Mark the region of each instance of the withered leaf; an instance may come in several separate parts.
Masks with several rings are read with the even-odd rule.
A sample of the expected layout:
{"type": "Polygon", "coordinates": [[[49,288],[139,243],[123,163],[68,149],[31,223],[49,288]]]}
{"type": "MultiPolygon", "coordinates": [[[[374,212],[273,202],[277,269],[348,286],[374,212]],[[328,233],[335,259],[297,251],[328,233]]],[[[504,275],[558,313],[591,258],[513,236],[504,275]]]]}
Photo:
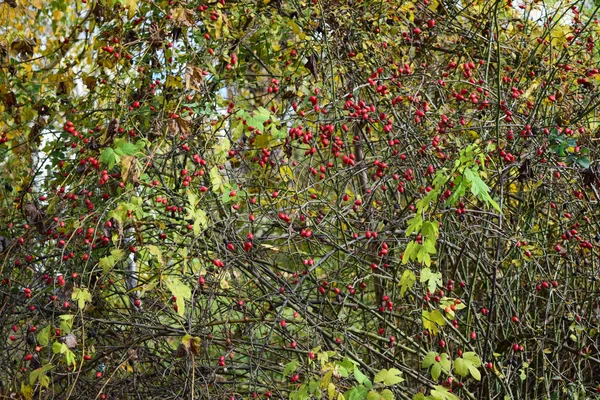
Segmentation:
{"type": "Polygon", "coordinates": [[[2,236],[0,236],[0,253],[1,253],[8,249],[11,244],[11,242],[6,238],[2,236]]]}
{"type": "Polygon", "coordinates": [[[175,119],[170,119],[168,123],[168,130],[171,135],[188,135],[190,132],[190,122],[180,117],[175,119]]]}
{"type": "Polygon", "coordinates": [[[82,78],[83,82],[88,89],[88,90],[93,91],[96,86],[96,78],[91,76],[85,76],[82,78]]]}
{"type": "Polygon", "coordinates": [[[9,91],[9,92],[2,94],[2,104],[3,102],[5,108],[10,112],[11,111],[13,107],[17,105],[16,97],[12,91],[9,91]]]}
{"type": "Polygon", "coordinates": [[[198,67],[189,64],[186,66],[185,79],[185,85],[187,90],[200,90],[204,83],[204,77],[202,73],[202,69],[198,67]]]}
{"type": "Polygon", "coordinates": [[[161,30],[156,22],[153,22],[149,27],[149,41],[152,47],[156,48],[161,46],[165,37],[165,33],[164,30],[161,30]]]}
{"type": "Polygon", "coordinates": [[[122,156],[121,159],[121,172],[122,178],[124,182],[131,181],[136,187],[139,183],[139,170],[137,160],[137,158],[133,156],[122,156]]]}
{"type": "Polygon", "coordinates": [[[77,347],[78,343],[75,335],[71,333],[67,335],[60,338],[60,341],[66,345],[69,349],[73,349],[77,347]]]}
{"type": "Polygon", "coordinates": [[[39,233],[43,234],[45,230],[44,219],[44,215],[38,208],[35,204],[31,203],[27,203],[24,207],[24,212],[25,210],[27,220],[29,224],[35,226],[39,233]]]}
{"type": "MultiPolygon", "coordinates": [[[[179,347],[183,347],[186,355],[190,353],[190,351],[193,355],[197,355],[196,356],[200,354],[200,348],[201,340],[199,337],[195,336],[193,337],[189,335],[185,335],[182,339],[182,341],[179,347]]],[[[178,354],[179,352],[179,348],[178,349],[178,354]]]]}
{"type": "Polygon", "coordinates": [[[66,82],[59,82],[57,86],[56,94],[59,95],[63,95],[68,94],[67,85],[64,83],[66,82]]]}
{"type": "Polygon", "coordinates": [[[189,9],[181,7],[177,7],[173,12],[173,20],[175,25],[181,27],[190,27],[194,25],[195,21],[195,15],[193,11],[189,9]]]}
{"type": "Polygon", "coordinates": [[[318,62],[317,58],[315,54],[311,54],[308,58],[307,63],[306,61],[305,66],[317,80],[319,79],[318,70],[318,62]]]}
{"type": "Polygon", "coordinates": [[[182,343],[180,343],[175,354],[175,355],[177,358],[181,358],[186,357],[189,351],[187,347],[182,343]]]}
{"type": "Polygon", "coordinates": [[[21,58],[24,58],[32,56],[34,52],[34,48],[37,43],[37,39],[17,39],[12,42],[10,47],[12,51],[16,54],[21,58]]]}
{"type": "Polygon", "coordinates": [[[112,138],[116,135],[119,125],[118,120],[113,118],[109,123],[107,127],[107,130],[106,134],[107,136],[107,140],[112,138]]]}
{"type": "Polygon", "coordinates": [[[190,343],[190,349],[193,354],[197,356],[200,354],[200,346],[201,342],[199,337],[193,337],[190,343]]]}
{"type": "Polygon", "coordinates": [[[130,360],[137,360],[138,358],[138,353],[136,349],[130,348],[129,348],[127,352],[130,360]]]}

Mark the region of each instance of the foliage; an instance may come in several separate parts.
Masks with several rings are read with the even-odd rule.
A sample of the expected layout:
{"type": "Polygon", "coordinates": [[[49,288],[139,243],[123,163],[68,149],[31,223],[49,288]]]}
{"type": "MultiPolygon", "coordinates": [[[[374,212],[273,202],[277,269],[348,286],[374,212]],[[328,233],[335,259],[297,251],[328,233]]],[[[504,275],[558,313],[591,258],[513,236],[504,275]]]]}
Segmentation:
{"type": "Polygon", "coordinates": [[[588,1],[509,1],[375,0],[85,0],[77,1],[7,0],[0,3],[0,315],[0,398],[208,398],[373,399],[594,398],[600,385],[598,275],[600,229],[598,141],[598,6],[588,1]]]}

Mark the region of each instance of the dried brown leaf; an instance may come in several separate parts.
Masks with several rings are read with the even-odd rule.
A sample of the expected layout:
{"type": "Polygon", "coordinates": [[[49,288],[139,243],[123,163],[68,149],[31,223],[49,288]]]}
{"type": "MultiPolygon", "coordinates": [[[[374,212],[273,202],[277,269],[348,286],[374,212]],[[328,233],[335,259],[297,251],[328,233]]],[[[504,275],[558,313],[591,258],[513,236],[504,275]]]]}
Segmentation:
{"type": "Polygon", "coordinates": [[[175,25],[181,27],[192,27],[195,23],[195,15],[193,11],[189,9],[181,7],[177,7],[173,12],[173,20],[175,25]]]}
{"type": "Polygon", "coordinates": [[[185,79],[185,85],[187,90],[195,90],[200,91],[204,83],[204,77],[202,73],[202,69],[198,67],[189,64],[186,66],[185,79]]]}
{"type": "Polygon", "coordinates": [[[66,345],[69,349],[73,349],[77,347],[78,343],[75,335],[71,333],[67,335],[60,338],[60,341],[66,345]]]}
{"type": "Polygon", "coordinates": [[[171,135],[188,135],[190,132],[190,122],[180,117],[175,119],[170,119],[168,123],[168,130],[171,135]]]}

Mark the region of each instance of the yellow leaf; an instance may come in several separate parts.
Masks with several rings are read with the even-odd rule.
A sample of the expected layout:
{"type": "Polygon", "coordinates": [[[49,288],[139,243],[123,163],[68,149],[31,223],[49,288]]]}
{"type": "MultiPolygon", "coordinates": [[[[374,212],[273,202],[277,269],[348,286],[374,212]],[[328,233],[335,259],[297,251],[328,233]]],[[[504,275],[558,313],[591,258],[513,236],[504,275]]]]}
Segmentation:
{"type": "Polygon", "coordinates": [[[301,29],[296,23],[292,22],[291,21],[289,25],[293,32],[297,35],[300,40],[304,40],[305,36],[304,32],[301,29]]]}
{"type": "Polygon", "coordinates": [[[275,252],[279,252],[281,251],[280,248],[277,247],[269,244],[263,243],[261,243],[260,246],[264,248],[266,248],[270,250],[275,252]]]}
{"type": "Polygon", "coordinates": [[[223,28],[223,20],[221,15],[220,15],[215,24],[215,38],[218,39],[221,37],[223,28]]]}
{"type": "Polygon", "coordinates": [[[479,138],[479,134],[475,131],[474,130],[470,130],[466,132],[472,140],[475,140],[479,138]]]}
{"type": "Polygon", "coordinates": [[[408,14],[408,16],[411,22],[414,22],[414,12],[415,6],[412,2],[408,2],[401,6],[401,10],[407,12],[408,14]]]}
{"type": "Polygon", "coordinates": [[[135,13],[137,4],[136,5],[137,1],[135,0],[125,0],[125,4],[128,10],[128,17],[131,18],[132,18],[135,13]]]}
{"type": "Polygon", "coordinates": [[[165,86],[169,88],[179,89],[183,89],[183,87],[182,78],[177,76],[172,75],[168,75],[166,78],[165,82],[165,86]]]}
{"type": "Polygon", "coordinates": [[[328,388],[328,396],[329,400],[333,400],[336,392],[335,386],[333,383],[329,383],[328,388]]]}
{"type": "Polygon", "coordinates": [[[27,400],[32,400],[33,398],[33,389],[31,386],[27,385],[25,385],[22,381],[21,386],[21,393],[23,397],[27,400]]]}
{"type": "Polygon", "coordinates": [[[290,167],[286,165],[280,168],[280,172],[283,178],[284,183],[285,182],[288,182],[289,180],[293,180],[294,176],[292,171],[290,167]]]}
{"type": "Polygon", "coordinates": [[[226,279],[222,279],[220,282],[220,285],[221,289],[226,290],[230,288],[230,286],[227,280],[226,279]]]}
{"type": "Polygon", "coordinates": [[[41,0],[30,0],[30,4],[35,8],[38,9],[42,9],[43,6],[41,0]]]}
{"type": "Polygon", "coordinates": [[[59,10],[55,10],[53,13],[53,17],[55,21],[56,21],[60,20],[63,16],[64,14],[63,12],[59,10]]]}

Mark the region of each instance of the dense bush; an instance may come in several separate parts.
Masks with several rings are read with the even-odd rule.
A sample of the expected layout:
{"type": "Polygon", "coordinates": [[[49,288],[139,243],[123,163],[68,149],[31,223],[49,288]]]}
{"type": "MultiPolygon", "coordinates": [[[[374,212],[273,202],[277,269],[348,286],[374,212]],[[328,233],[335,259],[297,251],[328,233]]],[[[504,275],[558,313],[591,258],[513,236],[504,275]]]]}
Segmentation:
{"type": "Polygon", "coordinates": [[[1,182],[0,245],[0,395],[11,398],[214,399],[280,398],[377,399],[594,399],[600,384],[599,193],[598,134],[598,6],[582,2],[471,2],[344,0],[185,1],[91,0],[69,4],[61,1],[22,0],[0,3],[1,182]]]}

